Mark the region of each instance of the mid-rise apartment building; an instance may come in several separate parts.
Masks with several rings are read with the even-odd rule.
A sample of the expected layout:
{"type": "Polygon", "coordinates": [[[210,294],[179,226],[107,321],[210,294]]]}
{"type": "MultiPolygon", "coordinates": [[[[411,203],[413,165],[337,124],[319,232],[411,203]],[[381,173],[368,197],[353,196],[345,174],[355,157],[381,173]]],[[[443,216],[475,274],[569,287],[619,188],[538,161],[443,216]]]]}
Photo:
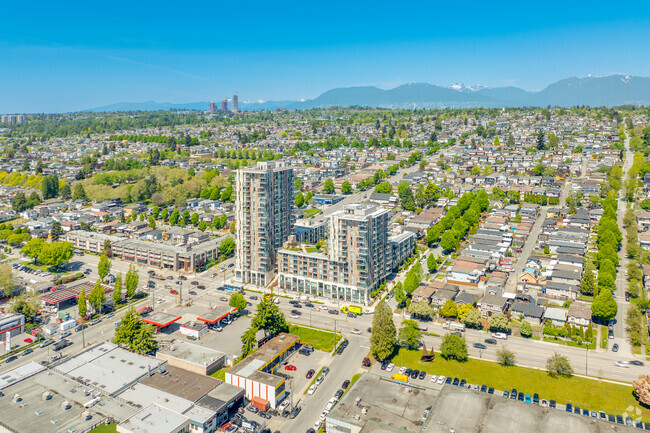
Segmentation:
{"type": "Polygon", "coordinates": [[[294,202],[293,194],[294,184],[293,168],[286,166],[280,162],[271,161],[267,162],[258,162],[255,167],[237,170],[235,178],[235,214],[236,228],[235,277],[237,281],[265,286],[271,282],[275,273],[277,252],[293,232],[293,217],[292,213],[294,202]]]}
{"type": "Polygon", "coordinates": [[[366,304],[370,301],[370,293],[380,285],[388,275],[412,253],[415,246],[415,237],[411,232],[391,237],[388,230],[389,214],[387,210],[373,205],[353,204],[345,206],[343,210],[333,213],[330,217],[328,225],[329,229],[328,244],[321,249],[311,246],[298,244],[293,236],[278,253],[279,288],[322,297],[366,304]]]}

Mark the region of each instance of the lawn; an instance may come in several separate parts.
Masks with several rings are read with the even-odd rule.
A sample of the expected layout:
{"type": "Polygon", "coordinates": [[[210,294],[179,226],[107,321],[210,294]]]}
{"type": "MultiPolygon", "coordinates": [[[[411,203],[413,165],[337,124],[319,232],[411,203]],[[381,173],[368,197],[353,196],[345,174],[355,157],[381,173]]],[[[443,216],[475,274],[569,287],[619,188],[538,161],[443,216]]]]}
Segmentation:
{"type": "Polygon", "coordinates": [[[626,412],[635,419],[641,414],[645,422],[650,422],[650,409],[642,408],[634,397],[632,387],[579,377],[565,378],[551,378],[545,371],[516,366],[510,367],[503,367],[495,363],[482,360],[470,359],[465,363],[444,360],[436,351],[436,360],[430,363],[420,363],[421,350],[400,349],[399,353],[391,360],[396,364],[423,370],[430,374],[450,376],[464,379],[473,384],[485,384],[499,390],[515,388],[522,392],[532,394],[536,392],[540,394],[540,398],[556,400],[559,404],[571,403],[578,407],[615,414],[622,414],[626,412]]]}
{"type": "Polygon", "coordinates": [[[314,347],[314,349],[330,352],[334,349],[336,341],[337,341],[342,337],[337,332],[336,339],[333,332],[327,331],[295,325],[291,325],[288,333],[299,336],[302,343],[310,345],[314,347]]]}
{"type": "Polygon", "coordinates": [[[116,424],[112,423],[108,424],[110,425],[102,424],[89,432],[92,433],[115,433],[117,432],[116,428],[116,424]]]}
{"type": "Polygon", "coordinates": [[[225,374],[229,369],[231,367],[226,367],[228,368],[223,368],[216,371],[211,374],[210,375],[210,376],[220,380],[225,381],[225,374]]]}
{"type": "Polygon", "coordinates": [[[320,251],[315,247],[305,247],[305,251],[308,253],[316,253],[320,251]]]}
{"type": "Polygon", "coordinates": [[[316,208],[314,208],[306,210],[303,216],[303,218],[305,218],[307,219],[312,217],[316,215],[321,212],[321,210],[316,208]]]}

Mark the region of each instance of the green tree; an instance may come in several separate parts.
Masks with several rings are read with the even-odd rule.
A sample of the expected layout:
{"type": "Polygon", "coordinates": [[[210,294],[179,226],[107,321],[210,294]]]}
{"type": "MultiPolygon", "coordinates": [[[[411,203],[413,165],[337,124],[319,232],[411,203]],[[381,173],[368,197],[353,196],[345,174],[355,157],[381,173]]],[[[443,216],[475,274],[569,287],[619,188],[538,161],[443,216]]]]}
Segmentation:
{"type": "Polygon", "coordinates": [[[404,282],[404,291],[409,294],[413,293],[414,290],[419,286],[421,279],[419,274],[414,265],[407,273],[404,282]]]}
{"type": "Polygon", "coordinates": [[[208,224],[204,220],[200,221],[198,226],[199,230],[203,232],[204,231],[207,229],[208,224]]]}
{"type": "Polygon", "coordinates": [[[55,242],[58,241],[63,232],[60,222],[56,221],[52,224],[52,226],[50,232],[50,234],[51,240],[55,242]]]}
{"type": "Polygon", "coordinates": [[[418,348],[422,337],[422,333],[419,328],[418,322],[414,320],[407,319],[402,322],[400,329],[399,328],[398,340],[401,344],[411,349],[418,348]]]}
{"type": "Polygon", "coordinates": [[[104,254],[102,254],[99,261],[98,266],[98,273],[101,281],[103,281],[106,276],[110,273],[111,265],[111,260],[104,254]]]}
{"type": "Polygon", "coordinates": [[[352,193],[352,186],[350,182],[346,180],[342,183],[341,188],[342,195],[343,194],[347,194],[345,195],[352,193]]]}
{"type": "Polygon", "coordinates": [[[20,251],[24,256],[32,258],[36,260],[42,249],[45,244],[44,240],[40,238],[33,238],[24,245],[20,251]]]}
{"type": "Polygon", "coordinates": [[[457,241],[455,236],[454,235],[453,231],[449,230],[442,235],[440,243],[441,248],[446,251],[452,251],[456,249],[457,245],[457,241]]]}
{"type": "Polygon", "coordinates": [[[425,319],[428,320],[432,319],[435,313],[433,307],[425,300],[417,302],[412,302],[409,307],[409,312],[414,315],[421,319],[425,319]]]}
{"type": "Polygon", "coordinates": [[[392,194],[393,192],[393,188],[389,181],[384,181],[375,187],[374,192],[377,193],[381,193],[392,194]]]}
{"type": "Polygon", "coordinates": [[[45,200],[57,197],[59,192],[59,180],[57,175],[53,174],[44,177],[41,183],[41,190],[43,199],[45,200]]]}
{"type": "Polygon", "coordinates": [[[184,225],[187,225],[190,221],[190,213],[188,209],[185,209],[182,213],[182,215],[181,220],[184,225]]]}
{"type": "Polygon", "coordinates": [[[393,314],[391,309],[386,302],[382,300],[376,307],[372,323],[370,342],[371,342],[370,353],[376,358],[380,360],[387,359],[394,351],[397,343],[396,336],[396,328],[393,319],[393,314]]]}
{"type": "Polygon", "coordinates": [[[69,184],[68,183],[64,183],[60,190],[60,195],[63,200],[69,200],[72,196],[72,192],[69,184]]]}
{"type": "Polygon", "coordinates": [[[167,221],[169,217],[169,212],[167,208],[162,209],[161,218],[163,221],[167,221]]]}
{"type": "Polygon", "coordinates": [[[234,252],[235,248],[235,241],[232,237],[228,237],[222,241],[219,246],[219,254],[223,256],[227,257],[231,256],[234,252]]]}
{"type": "Polygon", "coordinates": [[[242,345],[241,354],[242,358],[244,358],[254,351],[257,344],[257,337],[256,337],[258,329],[252,326],[251,325],[241,336],[242,345]]]}
{"type": "Polygon", "coordinates": [[[458,309],[457,305],[453,300],[449,299],[445,302],[445,304],[440,308],[439,312],[440,316],[448,318],[456,318],[458,314],[458,309]]]}
{"type": "Polygon", "coordinates": [[[559,354],[557,352],[547,359],[547,370],[548,374],[552,377],[562,376],[563,377],[571,377],[573,374],[573,370],[567,357],[559,354]]]}
{"type": "Polygon", "coordinates": [[[397,303],[398,307],[405,305],[407,300],[407,297],[402,284],[403,283],[399,282],[395,285],[394,292],[394,296],[397,303]]]}
{"type": "Polygon", "coordinates": [[[154,217],[153,216],[149,216],[148,219],[148,226],[151,228],[155,228],[156,226],[156,222],[154,217]]]}
{"type": "Polygon", "coordinates": [[[0,264],[0,289],[5,298],[9,298],[13,295],[16,286],[14,280],[12,269],[9,263],[0,264]]]}
{"type": "Polygon", "coordinates": [[[240,315],[242,311],[246,308],[247,304],[247,302],[244,296],[240,293],[235,292],[231,296],[229,302],[229,306],[236,308],[237,310],[236,315],[240,315]]]}
{"type": "Polygon", "coordinates": [[[55,242],[51,243],[45,243],[42,247],[38,255],[38,260],[45,265],[55,267],[57,267],[64,263],[66,263],[74,256],[74,248],[72,243],[68,242],[55,242]]]}
{"type": "Polygon", "coordinates": [[[36,301],[36,298],[32,297],[27,297],[24,295],[20,295],[22,296],[17,297],[11,308],[12,313],[21,314],[25,315],[25,320],[29,323],[33,323],[36,315],[40,308],[36,301]]]}
{"type": "Polygon", "coordinates": [[[332,179],[326,179],[326,180],[324,183],[323,192],[327,194],[332,194],[336,191],[335,190],[334,184],[332,179]]]}
{"type": "Polygon", "coordinates": [[[295,206],[299,208],[303,206],[304,204],[304,196],[301,191],[296,195],[295,202],[295,206]]]}
{"type": "Polygon", "coordinates": [[[430,273],[433,273],[437,271],[437,267],[438,267],[436,258],[434,256],[432,252],[428,257],[427,260],[427,266],[430,273]]]}
{"type": "Polygon", "coordinates": [[[533,332],[532,326],[529,321],[523,320],[521,323],[520,328],[520,332],[521,336],[527,338],[531,337],[533,332]]]}
{"type": "Polygon", "coordinates": [[[75,183],[72,195],[72,199],[73,201],[80,200],[88,200],[85,190],[82,183],[78,182],[76,183],[75,183]]]}
{"type": "Polygon", "coordinates": [[[120,345],[125,346],[131,351],[142,354],[152,354],[156,352],[157,348],[157,343],[154,337],[155,330],[153,326],[143,322],[141,316],[131,309],[122,318],[116,330],[113,342],[120,345]]]}
{"type": "Polygon", "coordinates": [[[499,364],[503,366],[511,366],[515,365],[515,353],[505,346],[502,346],[497,349],[496,355],[497,353],[497,359],[499,364]]]}
{"type": "Polygon", "coordinates": [[[88,301],[93,308],[94,312],[100,312],[102,306],[105,300],[105,291],[100,281],[97,281],[94,287],[90,292],[88,297],[88,301]]]}
{"type": "Polygon", "coordinates": [[[158,218],[160,211],[159,207],[158,206],[154,206],[152,209],[152,215],[154,219],[158,219],[158,218]]]}
{"type": "Polygon", "coordinates": [[[282,332],[288,332],[289,328],[284,315],[277,305],[269,298],[263,297],[257,307],[256,313],[251,322],[251,326],[258,330],[264,330],[266,334],[274,336],[282,332]]]}
{"type": "Polygon", "coordinates": [[[299,190],[303,189],[302,188],[302,180],[298,177],[296,177],[294,183],[294,189],[299,190]]]}
{"type": "Polygon", "coordinates": [[[82,318],[86,317],[87,311],[87,301],[85,291],[86,290],[82,287],[78,300],[78,309],[79,317],[82,318]]]}
{"type": "Polygon", "coordinates": [[[467,348],[465,338],[453,333],[447,333],[443,338],[440,348],[441,356],[447,360],[451,359],[463,362],[468,360],[467,348]]]}
{"type": "Polygon", "coordinates": [[[612,295],[612,292],[608,289],[599,290],[599,294],[593,300],[591,307],[593,318],[602,323],[610,321],[617,315],[617,305],[612,295]]]}
{"type": "Polygon", "coordinates": [[[199,221],[199,217],[198,213],[194,212],[196,213],[192,213],[191,218],[191,223],[195,226],[197,225],[199,221]]]}
{"type": "Polygon", "coordinates": [[[128,298],[132,298],[136,291],[139,281],[139,275],[134,265],[131,265],[128,270],[125,277],[126,297],[128,298]]]}
{"type": "Polygon", "coordinates": [[[170,225],[174,226],[175,225],[176,225],[180,217],[180,214],[178,209],[176,207],[172,213],[169,219],[170,225]]]}
{"type": "Polygon", "coordinates": [[[496,331],[502,332],[506,332],[506,333],[510,331],[510,325],[508,317],[503,314],[495,314],[490,317],[488,322],[491,330],[496,331]]]}
{"type": "Polygon", "coordinates": [[[122,298],[123,278],[121,273],[118,273],[115,280],[112,297],[113,295],[113,305],[116,306],[121,302],[122,298]]]}

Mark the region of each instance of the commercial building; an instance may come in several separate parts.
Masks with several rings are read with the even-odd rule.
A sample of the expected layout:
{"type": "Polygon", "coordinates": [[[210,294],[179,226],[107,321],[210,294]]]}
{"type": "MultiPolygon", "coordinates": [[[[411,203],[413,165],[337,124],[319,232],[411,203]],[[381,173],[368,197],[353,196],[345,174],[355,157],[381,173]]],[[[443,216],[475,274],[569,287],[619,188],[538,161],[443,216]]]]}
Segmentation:
{"type": "Polygon", "coordinates": [[[327,249],[322,249],[298,244],[292,237],[278,253],[278,263],[279,285],[281,289],[351,302],[367,304],[370,299],[370,293],[380,285],[388,275],[412,253],[416,240],[412,233],[405,233],[391,238],[388,231],[389,211],[374,205],[352,204],[345,206],[343,210],[333,213],[328,221],[329,231],[327,249]]]}
{"type": "Polygon", "coordinates": [[[17,336],[24,332],[25,322],[25,316],[22,314],[0,314],[0,343],[8,341],[13,337],[17,336]]]}
{"type": "Polygon", "coordinates": [[[70,231],[63,236],[65,241],[71,242],[78,249],[95,253],[103,253],[104,240],[110,240],[113,255],[121,258],[126,261],[175,271],[192,272],[199,270],[209,261],[217,258],[219,245],[227,236],[212,239],[196,244],[189,244],[181,245],[140,240],[83,231],[70,231]]]}
{"type": "Polygon", "coordinates": [[[209,375],[223,366],[226,359],[226,354],[217,350],[191,343],[181,339],[177,339],[168,345],[161,345],[156,353],[156,357],[167,362],[168,366],[178,367],[191,372],[204,375],[209,375]]]}
{"type": "Polygon", "coordinates": [[[263,346],[226,372],[225,377],[226,383],[245,389],[246,398],[252,401],[257,406],[276,408],[277,404],[282,401],[287,393],[286,389],[285,378],[277,374],[281,368],[283,361],[291,356],[300,345],[299,337],[286,333],[282,333],[267,342],[263,346]]]}
{"type": "Polygon", "coordinates": [[[236,237],[235,264],[235,277],[238,282],[256,284],[264,287],[271,282],[275,272],[277,251],[293,232],[293,204],[294,176],[292,168],[278,162],[271,161],[267,162],[258,162],[255,167],[237,170],[235,178],[235,190],[236,194],[235,205],[236,237]]]}

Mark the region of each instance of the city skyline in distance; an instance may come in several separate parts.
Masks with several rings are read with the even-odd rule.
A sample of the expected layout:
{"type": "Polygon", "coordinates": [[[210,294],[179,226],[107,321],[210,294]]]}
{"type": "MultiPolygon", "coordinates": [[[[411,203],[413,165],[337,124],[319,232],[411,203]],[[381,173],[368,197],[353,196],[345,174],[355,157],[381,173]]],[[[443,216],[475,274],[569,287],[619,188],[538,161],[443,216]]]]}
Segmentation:
{"type": "Polygon", "coordinates": [[[70,112],[126,101],[207,101],[207,94],[219,98],[238,90],[242,101],[260,100],[271,101],[313,99],[327,90],[355,86],[375,86],[385,90],[409,82],[449,85],[456,83],[494,87],[516,86],[527,91],[541,90],[547,84],[572,76],[625,74],[644,77],[650,69],[650,61],[643,55],[648,37],[650,5],[641,4],[633,8],[613,8],[606,2],[553,3],[542,9],[506,2],[497,7],[471,1],[461,10],[450,4],[414,4],[400,9],[383,1],[372,5],[331,2],[327,7],[289,2],[282,7],[254,2],[244,11],[232,4],[200,4],[202,13],[163,2],[154,7],[119,2],[106,10],[73,2],[64,6],[44,4],[36,8],[17,3],[6,5],[5,14],[9,18],[0,37],[0,50],[5,68],[0,68],[0,79],[7,84],[0,99],[0,113],[70,112]],[[190,23],[193,31],[183,31],[190,23]]]}

